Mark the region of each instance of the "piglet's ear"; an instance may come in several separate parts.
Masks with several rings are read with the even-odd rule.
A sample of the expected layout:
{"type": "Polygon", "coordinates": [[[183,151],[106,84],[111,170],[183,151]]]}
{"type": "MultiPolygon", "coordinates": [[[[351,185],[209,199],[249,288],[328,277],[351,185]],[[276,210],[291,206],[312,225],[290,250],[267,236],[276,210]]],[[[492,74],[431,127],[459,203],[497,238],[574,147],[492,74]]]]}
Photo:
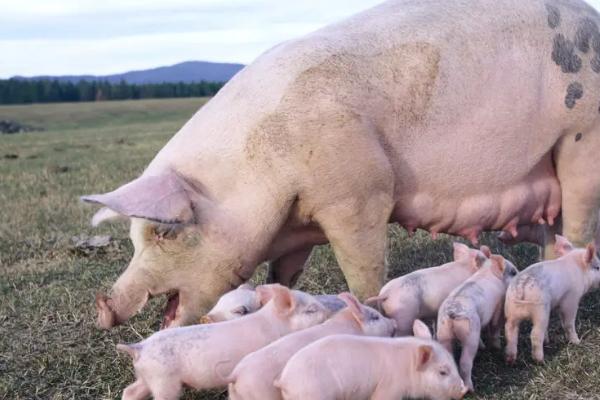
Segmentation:
{"type": "Polygon", "coordinates": [[[92,219],[91,224],[94,228],[101,224],[105,222],[109,222],[121,220],[125,220],[128,218],[123,215],[116,212],[106,207],[102,207],[100,210],[95,213],[92,219]]]}
{"type": "Polygon", "coordinates": [[[345,292],[338,295],[338,297],[345,303],[355,319],[361,324],[364,318],[363,313],[362,307],[360,303],[356,298],[356,297],[351,294],[347,292],[345,292]]]}
{"type": "Polygon", "coordinates": [[[465,258],[469,256],[470,251],[469,247],[463,244],[458,242],[454,242],[453,245],[453,255],[454,261],[458,261],[465,258]]]}
{"type": "Polygon", "coordinates": [[[470,259],[471,257],[471,263],[475,268],[479,268],[483,266],[483,264],[488,260],[488,256],[487,258],[484,253],[478,250],[471,250],[470,259]]]}
{"type": "Polygon", "coordinates": [[[427,325],[420,320],[419,321],[418,319],[414,321],[413,326],[413,332],[414,336],[419,338],[432,340],[433,338],[431,333],[427,325]]]}
{"type": "Polygon", "coordinates": [[[584,255],[584,261],[587,266],[591,265],[592,262],[596,253],[596,247],[593,243],[589,243],[586,247],[586,251],[584,255]]]}
{"type": "Polygon", "coordinates": [[[554,247],[555,255],[559,257],[561,257],[568,253],[574,249],[574,247],[570,241],[566,238],[560,235],[555,235],[555,243],[554,247]]]}
{"type": "Polygon", "coordinates": [[[480,247],[480,251],[486,256],[484,257],[490,258],[492,254],[490,248],[487,246],[483,245],[480,247]]]}
{"type": "Polygon", "coordinates": [[[276,286],[273,284],[269,284],[267,285],[261,285],[256,287],[255,290],[257,297],[261,307],[267,304],[274,296],[273,286],[276,286]]]}
{"type": "MultiPolygon", "coordinates": [[[[160,175],[144,175],[109,193],[84,196],[80,199],[86,202],[101,204],[114,213],[129,217],[141,218],[165,224],[180,224],[191,223],[195,220],[192,203],[193,188],[188,184],[176,173],[168,171],[160,175]]],[[[94,222],[99,223],[107,219],[111,214],[101,210],[94,218],[94,222]]]]}
{"type": "Polygon", "coordinates": [[[505,260],[502,256],[498,255],[492,255],[490,259],[492,264],[491,265],[492,272],[500,279],[503,279],[503,276],[505,268],[506,267],[505,260]]]}
{"type": "Polygon", "coordinates": [[[417,351],[416,360],[417,370],[423,370],[431,359],[433,354],[433,349],[431,345],[421,345],[417,347],[417,351]]]}
{"type": "Polygon", "coordinates": [[[288,288],[284,286],[277,284],[268,285],[262,286],[256,288],[256,291],[259,295],[259,299],[261,299],[261,304],[265,304],[262,299],[261,291],[266,289],[271,292],[271,298],[278,313],[285,315],[289,314],[295,309],[296,305],[296,300],[292,291],[288,288]]]}
{"type": "Polygon", "coordinates": [[[255,286],[252,283],[248,282],[239,286],[238,289],[243,290],[248,290],[253,291],[255,290],[255,286]]]}

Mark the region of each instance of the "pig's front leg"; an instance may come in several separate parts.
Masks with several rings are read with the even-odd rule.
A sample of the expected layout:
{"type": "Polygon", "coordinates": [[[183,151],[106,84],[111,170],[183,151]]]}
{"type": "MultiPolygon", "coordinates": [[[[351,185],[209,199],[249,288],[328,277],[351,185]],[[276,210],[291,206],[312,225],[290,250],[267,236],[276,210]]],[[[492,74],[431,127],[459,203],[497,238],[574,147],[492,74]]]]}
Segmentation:
{"type": "Polygon", "coordinates": [[[151,394],[150,390],[144,382],[140,379],[138,379],[124,390],[122,397],[122,400],[144,400],[149,398],[151,394]]]}
{"type": "Polygon", "coordinates": [[[377,295],[383,284],[386,274],[387,226],[393,207],[392,193],[375,192],[370,191],[368,198],[362,199],[353,198],[339,201],[317,213],[315,217],[330,242],[339,264],[343,272],[349,288],[361,301],[377,295]]]}
{"type": "Polygon", "coordinates": [[[576,318],[579,302],[579,296],[572,294],[565,298],[559,306],[561,323],[566,335],[569,342],[575,344],[579,344],[580,340],[577,334],[575,326],[576,318]]]}
{"type": "Polygon", "coordinates": [[[270,262],[268,272],[267,283],[279,283],[288,287],[293,287],[296,283],[303,271],[312,251],[312,246],[311,246],[282,256],[275,260],[270,262]]]}

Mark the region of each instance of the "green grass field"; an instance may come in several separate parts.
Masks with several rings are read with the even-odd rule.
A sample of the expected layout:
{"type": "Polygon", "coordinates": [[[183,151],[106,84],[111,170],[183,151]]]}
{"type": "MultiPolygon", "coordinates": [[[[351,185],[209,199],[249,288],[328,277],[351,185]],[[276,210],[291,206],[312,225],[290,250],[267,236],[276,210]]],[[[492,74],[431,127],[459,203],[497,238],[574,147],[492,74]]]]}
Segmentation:
{"type": "MultiPolygon", "coordinates": [[[[92,230],[89,223],[94,208],[79,203],[78,195],[111,190],[140,174],[152,157],[206,99],[179,99],[0,107],[0,118],[45,128],[45,131],[0,136],[0,399],[116,399],[133,377],[130,360],[115,351],[115,343],[137,341],[157,330],[164,299],[153,299],[145,310],[125,325],[108,332],[95,329],[94,294],[107,289],[127,264],[132,251],[125,226],[109,226],[92,230]],[[109,247],[86,253],[73,248],[70,238],[80,234],[110,234],[116,239],[109,247]]],[[[538,366],[531,361],[527,337],[522,334],[519,362],[513,367],[505,366],[501,352],[481,350],[474,367],[474,381],[478,392],[477,399],[600,399],[600,292],[586,297],[581,305],[577,325],[582,342],[581,346],[567,345],[555,317],[552,322],[546,363],[538,366]]],[[[452,239],[446,235],[434,241],[422,231],[410,240],[402,229],[392,226],[390,230],[390,278],[415,269],[441,264],[450,260],[452,239]]],[[[310,268],[300,281],[299,288],[316,293],[336,293],[346,289],[341,273],[329,248],[324,245],[313,254],[310,268]]],[[[489,235],[483,241],[522,268],[537,260],[537,248],[526,244],[506,249],[489,235]]],[[[197,393],[186,392],[185,399],[225,399],[224,392],[197,393]]],[[[258,282],[265,273],[261,265],[255,278],[258,282]]]]}

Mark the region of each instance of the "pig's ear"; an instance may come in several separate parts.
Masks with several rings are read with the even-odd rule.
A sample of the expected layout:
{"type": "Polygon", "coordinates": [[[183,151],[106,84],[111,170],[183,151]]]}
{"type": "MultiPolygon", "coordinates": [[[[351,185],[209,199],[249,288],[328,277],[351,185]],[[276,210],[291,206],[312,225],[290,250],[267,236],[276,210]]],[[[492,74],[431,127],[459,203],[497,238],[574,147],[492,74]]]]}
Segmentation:
{"type": "Polygon", "coordinates": [[[252,283],[248,282],[239,286],[238,289],[245,290],[255,291],[255,287],[252,283]]]}
{"type": "Polygon", "coordinates": [[[503,279],[504,271],[506,266],[505,261],[505,260],[502,256],[498,255],[492,255],[490,259],[491,261],[491,267],[492,271],[499,279],[503,279]]]}
{"type": "Polygon", "coordinates": [[[574,247],[570,241],[566,238],[562,236],[557,234],[556,236],[555,234],[555,240],[554,251],[556,256],[561,257],[568,253],[574,249],[574,247]]]}
{"type": "Polygon", "coordinates": [[[271,289],[273,293],[273,301],[276,309],[281,315],[286,315],[292,312],[296,306],[296,300],[292,291],[288,288],[284,286],[278,284],[274,284],[271,289]]]}
{"type": "Polygon", "coordinates": [[[586,266],[590,266],[591,265],[596,253],[596,247],[594,243],[589,243],[586,247],[584,257],[584,262],[586,266]]]}
{"type": "Polygon", "coordinates": [[[416,360],[417,370],[423,370],[431,359],[433,354],[433,349],[431,345],[421,345],[417,347],[417,355],[416,360]]]}
{"type": "Polygon", "coordinates": [[[471,250],[471,252],[469,256],[470,257],[471,265],[475,268],[481,268],[483,265],[488,259],[488,257],[482,252],[478,250],[471,250]]]}
{"type": "Polygon", "coordinates": [[[487,246],[483,245],[480,247],[480,251],[486,256],[484,257],[490,258],[492,254],[490,248],[487,246]]]}
{"type": "MultiPolygon", "coordinates": [[[[84,196],[80,199],[86,202],[101,204],[116,213],[128,217],[141,218],[165,224],[182,224],[195,222],[192,201],[194,190],[183,178],[173,172],[166,172],[160,175],[144,175],[132,181],[109,193],[84,196]]],[[[104,211],[95,221],[101,222],[105,219],[101,215],[109,215],[104,211]]]]}
{"type": "Polygon", "coordinates": [[[465,258],[469,256],[470,251],[469,247],[463,244],[458,242],[454,242],[453,245],[453,253],[454,261],[458,261],[465,258]]]}
{"type": "Polygon", "coordinates": [[[99,211],[96,212],[92,218],[91,224],[94,228],[105,222],[110,222],[120,220],[125,220],[128,218],[123,215],[116,212],[106,207],[102,207],[99,211]]]}
{"type": "Polygon", "coordinates": [[[420,320],[418,319],[414,321],[413,326],[413,332],[414,336],[419,338],[432,340],[433,338],[431,332],[425,323],[424,323],[420,320]]]}
{"type": "Polygon", "coordinates": [[[362,325],[363,318],[363,314],[362,307],[360,303],[356,298],[356,297],[351,294],[347,292],[345,292],[338,295],[338,297],[345,303],[355,319],[362,325]]]}
{"type": "Polygon", "coordinates": [[[270,285],[261,285],[256,287],[255,290],[258,300],[259,303],[261,307],[265,305],[274,297],[273,284],[268,284],[270,285]]]}

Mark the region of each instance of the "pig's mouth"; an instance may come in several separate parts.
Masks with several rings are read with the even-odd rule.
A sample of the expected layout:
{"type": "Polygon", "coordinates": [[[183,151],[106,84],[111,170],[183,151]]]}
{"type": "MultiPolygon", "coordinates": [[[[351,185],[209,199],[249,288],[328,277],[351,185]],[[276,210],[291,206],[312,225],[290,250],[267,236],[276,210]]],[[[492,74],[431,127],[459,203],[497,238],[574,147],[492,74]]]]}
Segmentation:
{"type": "Polygon", "coordinates": [[[163,320],[160,328],[163,329],[169,328],[177,316],[177,312],[179,305],[179,292],[175,290],[167,293],[167,303],[164,312],[163,320]]]}

